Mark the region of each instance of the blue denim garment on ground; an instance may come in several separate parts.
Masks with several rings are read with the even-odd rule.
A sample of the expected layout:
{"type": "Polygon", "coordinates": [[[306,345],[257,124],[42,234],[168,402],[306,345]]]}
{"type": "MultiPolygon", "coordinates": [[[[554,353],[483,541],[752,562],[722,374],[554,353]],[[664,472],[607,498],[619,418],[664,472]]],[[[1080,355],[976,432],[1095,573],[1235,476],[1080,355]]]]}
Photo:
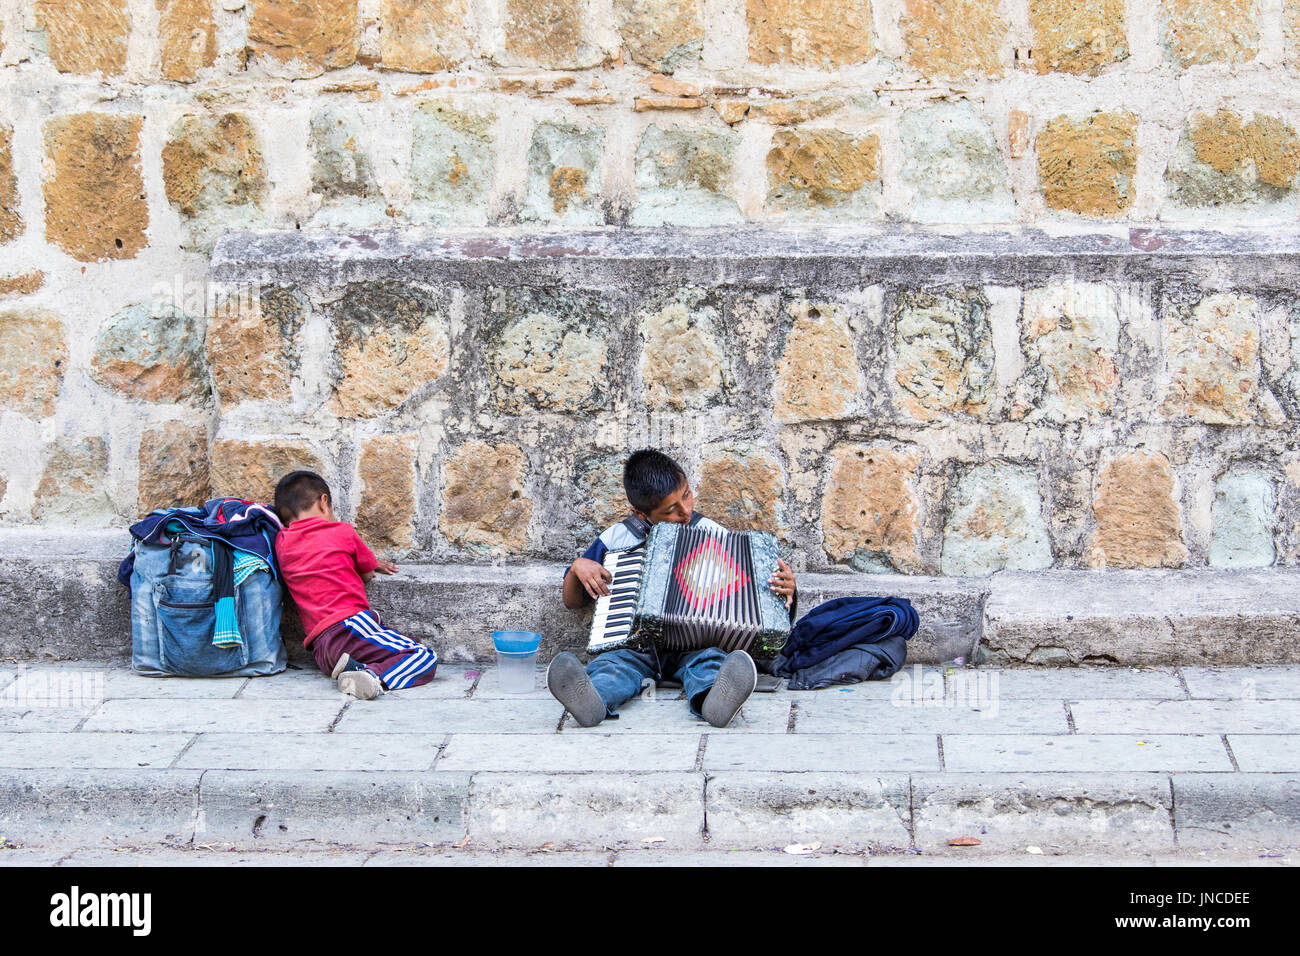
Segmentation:
{"type": "Polygon", "coordinates": [[[772,662],[771,670],[774,675],[791,678],[791,689],[807,689],[803,685],[815,683],[819,686],[852,681],[855,673],[867,674],[866,679],[887,679],[903,665],[906,655],[906,643],[919,628],[919,617],[907,599],[862,597],[845,597],[820,604],[797,622],[780,654],[772,662]]]}
{"type": "Polygon", "coordinates": [[[617,706],[641,693],[644,681],[671,679],[679,681],[683,686],[692,714],[700,718],[699,706],[716,679],[718,671],[727,655],[719,649],[710,647],[681,653],[663,654],[656,652],[644,653],[622,648],[597,655],[587,666],[587,672],[605,704],[609,717],[617,717],[617,706]]]}

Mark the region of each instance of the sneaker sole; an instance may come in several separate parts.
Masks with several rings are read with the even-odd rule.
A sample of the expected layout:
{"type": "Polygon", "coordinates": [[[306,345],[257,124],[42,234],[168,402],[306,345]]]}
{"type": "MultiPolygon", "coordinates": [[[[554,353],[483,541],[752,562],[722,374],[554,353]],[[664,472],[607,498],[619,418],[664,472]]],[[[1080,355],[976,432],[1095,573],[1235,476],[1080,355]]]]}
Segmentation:
{"type": "Polygon", "coordinates": [[[546,681],[548,690],[556,700],[562,704],[580,726],[591,727],[600,723],[607,714],[605,705],[579,660],[571,654],[563,653],[552,660],[547,670],[546,681]]]}
{"type": "Polygon", "coordinates": [[[757,684],[757,670],[753,659],[744,651],[735,651],[728,655],[720,669],[713,685],[703,703],[701,713],[710,725],[720,728],[727,726],[752,694],[757,684]]]}

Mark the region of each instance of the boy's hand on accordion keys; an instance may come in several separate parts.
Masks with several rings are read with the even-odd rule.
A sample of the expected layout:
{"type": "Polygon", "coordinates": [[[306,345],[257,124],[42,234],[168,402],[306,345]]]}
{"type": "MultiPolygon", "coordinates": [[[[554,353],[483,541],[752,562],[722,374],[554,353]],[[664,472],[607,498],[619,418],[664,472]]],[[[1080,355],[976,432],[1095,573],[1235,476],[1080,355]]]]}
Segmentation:
{"type": "Polygon", "coordinates": [[[790,607],[797,587],[793,571],[784,561],[778,558],[778,570],[769,580],[770,587],[773,592],[785,598],[786,608],[790,607]]]}
{"type": "Polygon", "coordinates": [[[571,571],[578,579],[589,596],[594,599],[610,594],[608,584],[612,579],[612,573],[600,563],[586,558],[577,558],[571,567],[571,571]]]}

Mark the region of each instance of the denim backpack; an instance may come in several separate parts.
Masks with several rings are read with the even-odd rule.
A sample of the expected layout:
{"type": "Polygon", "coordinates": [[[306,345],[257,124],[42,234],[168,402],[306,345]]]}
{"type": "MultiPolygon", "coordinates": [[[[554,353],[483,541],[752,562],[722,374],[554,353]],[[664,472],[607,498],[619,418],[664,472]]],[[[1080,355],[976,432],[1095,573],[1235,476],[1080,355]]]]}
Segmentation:
{"type": "Polygon", "coordinates": [[[174,525],[174,533],[135,540],[129,581],[132,598],[132,668],[146,676],[254,676],[274,674],[286,669],[286,655],[280,633],[281,609],[281,586],[269,566],[243,551],[236,551],[220,538],[188,534],[174,525]],[[222,588],[222,568],[228,576],[235,569],[222,588]]]}

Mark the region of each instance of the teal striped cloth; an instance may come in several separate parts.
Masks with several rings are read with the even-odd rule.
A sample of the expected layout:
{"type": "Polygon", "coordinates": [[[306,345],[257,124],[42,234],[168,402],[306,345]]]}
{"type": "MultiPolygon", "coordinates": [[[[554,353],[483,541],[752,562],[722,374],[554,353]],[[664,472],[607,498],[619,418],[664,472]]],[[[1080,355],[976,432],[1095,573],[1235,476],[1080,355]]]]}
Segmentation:
{"type": "MultiPolygon", "coordinates": [[[[243,637],[239,629],[238,618],[234,611],[234,596],[219,600],[212,642],[213,646],[223,648],[236,648],[243,645],[243,637]]],[[[263,559],[253,553],[238,551],[233,562],[233,585],[236,590],[251,574],[261,570],[269,571],[269,567],[263,559]]]]}

